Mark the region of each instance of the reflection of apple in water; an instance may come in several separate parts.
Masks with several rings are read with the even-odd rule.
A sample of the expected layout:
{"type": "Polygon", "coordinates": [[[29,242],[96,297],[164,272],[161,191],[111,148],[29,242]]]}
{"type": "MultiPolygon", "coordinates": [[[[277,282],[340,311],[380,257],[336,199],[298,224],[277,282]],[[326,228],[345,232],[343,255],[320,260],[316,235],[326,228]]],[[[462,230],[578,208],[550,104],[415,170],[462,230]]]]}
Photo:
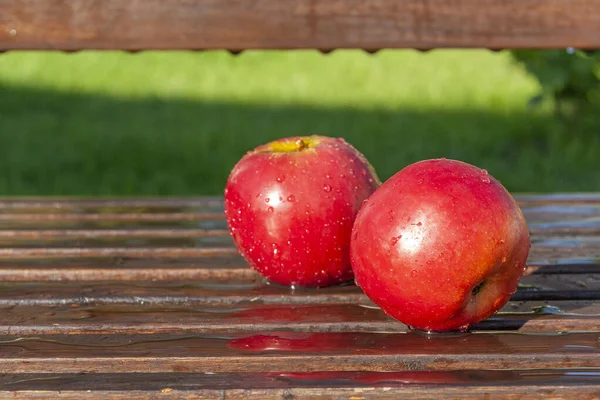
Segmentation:
{"type": "Polygon", "coordinates": [[[380,184],[377,175],[364,156],[344,140],[318,136],[281,139],[258,147],[244,156],[231,171],[225,190],[225,212],[229,228],[237,248],[252,267],[272,282],[287,285],[314,286],[326,286],[352,280],[353,276],[349,258],[350,236],[354,219],[362,203],[380,184]]]}
{"type": "Polygon", "coordinates": [[[356,219],[351,244],[351,256],[357,283],[372,300],[391,316],[412,327],[425,330],[440,331],[463,329],[488,317],[500,309],[515,291],[523,272],[530,247],[529,233],[523,214],[514,199],[504,187],[484,170],[459,161],[438,159],[422,161],[406,167],[383,184],[363,205],[356,219]]]}

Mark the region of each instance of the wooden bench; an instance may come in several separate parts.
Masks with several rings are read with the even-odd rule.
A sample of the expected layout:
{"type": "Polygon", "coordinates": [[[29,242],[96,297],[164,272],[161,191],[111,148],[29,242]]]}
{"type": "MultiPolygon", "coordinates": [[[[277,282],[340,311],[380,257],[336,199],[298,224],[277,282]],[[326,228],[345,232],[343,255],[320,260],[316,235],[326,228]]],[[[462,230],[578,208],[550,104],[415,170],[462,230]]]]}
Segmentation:
{"type": "MultiPolygon", "coordinates": [[[[266,284],[239,257],[226,230],[221,198],[85,199],[3,199],[0,207],[0,396],[14,398],[251,398],[262,399],[327,398],[345,399],[392,398],[465,399],[600,398],[600,194],[517,195],[531,229],[533,245],[523,281],[509,304],[500,313],[474,327],[470,333],[439,337],[425,337],[388,318],[354,286],[294,290],[266,284]]],[[[600,48],[600,0],[44,0],[5,0],[0,3],[0,50],[33,49],[79,50],[84,49],[280,49],[393,48],[481,47],[492,48],[600,48]]]]}

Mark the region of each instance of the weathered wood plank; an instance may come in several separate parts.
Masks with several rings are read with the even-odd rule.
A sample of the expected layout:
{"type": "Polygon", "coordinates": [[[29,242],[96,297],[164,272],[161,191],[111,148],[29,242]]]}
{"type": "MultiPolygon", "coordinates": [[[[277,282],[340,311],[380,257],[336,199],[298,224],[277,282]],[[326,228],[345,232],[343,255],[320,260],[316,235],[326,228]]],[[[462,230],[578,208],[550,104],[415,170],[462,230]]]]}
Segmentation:
{"type": "Polygon", "coordinates": [[[500,2],[493,0],[402,0],[377,0],[366,3],[353,0],[264,0],[260,1],[242,0],[143,0],[126,2],[118,0],[6,0],[0,3],[0,49],[58,49],[67,50],[90,49],[232,49],[361,48],[370,49],[393,48],[483,47],[492,48],[600,48],[600,0],[593,0],[507,0],[500,2]]]}
{"type": "MultiPolygon", "coordinates": [[[[92,258],[72,259],[56,259],[48,260],[44,259],[26,260],[0,259],[0,280],[5,281],[88,281],[193,281],[239,281],[254,282],[260,278],[258,274],[251,269],[245,261],[237,255],[233,257],[215,257],[170,259],[166,258],[141,258],[137,259],[113,257],[109,257],[97,259],[92,258]]],[[[586,267],[580,271],[593,271],[586,267]]],[[[600,274],[600,265],[597,270],[600,274]]]]}
{"type": "Polygon", "coordinates": [[[596,385],[570,386],[555,386],[526,388],[513,386],[509,384],[502,387],[491,386],[487,387],[467,387],[431,388],[427,387],[414,389],[396,388],[352,388],[314,389],[310,388],[294,389],[265,389],[261,390],[243,389],[220,390],[200,389],[190,389],[172,390],[165,388],[159,392],[106,390],[98,391],[62,391],[58,392],[42,391],[18,391],[14,392],[0,391],[0,396],[5,395],[10,398],[36,399],[45,400],[59,394],[61,399],[124,399],[137,400],[175,398],[217,400],[227,399],[232,400],[258,399],[262,400],[301,399],[336,400],[341,399],[362,400],[375,397],[384,400],[395,400],[399,398],[431,399],[436,400],[442,398],[450,400],[463,400],[467,398],[476,398],[500,400],[537,400],[541,398],[552,400],[562,400],[574,398],[581,400],[598,400],[599,392],[596,385]]]}
{"type": "MultiPolygon", "coordinates": [[[[263,304],[370,304],[369,300],[359,288],[351,284],[324,288],[293,288],[267,284],[264,280],[216,281],[203,281],[151,282],[106,282],[102,281],[90,282],[0,282],[0,306],[15,306],[19,305],[42,306],[78,304],[83,305],[121,304],[142,305],[184,305],[221,304],[235,305],[252,303],[263,304]]],[[[526,280],[512,297],[511,301],[578,300],[600,300],[600,289],[596,289],[598,281],[591,280],[595,286],[570,290],[564,289],[560,280],[554,282],[548,281],[542,289],[528,287],[526,280]],[[551,288],[552,283],[556,288],[551,288]]]]}
{"type": "MultiPolygon", "coordinates": [[[[226,332],[289,331],[316,332],[406,332],[409,328],[384,314],[381,310],[373,305],[344,304],[276,305],[265,305],[247,304],[234,307],[229,306],[209,305],[192,307],[165,305],[148,306],[144,305],[80,306],[76,305],[62,306],[0,306],[0,335],[16,335],[141,334],[214,334],[226,332]]],[[[600,304],[589,304],[585,302],[568,301],[549,304],[529,303],[509,303],[500,313],[472,327],[471,331],[516,330],[520,332],[599,331],[600,304]]]]}
{"type": "MultiPolygon", "coordinates": [[[[87,239],[89,247],[53,247],[45,246],[39,247],[25,244],[21,247],[10,247],[0,248],[0,259],[10,260],[21,259],[46,259],[85,258],[145,258],[149,257],[176,258],[225,257],[232,257],[239,254],[228,236],[214,236],[202,238],[166,238],[131,240],[121,238],[121,243],[116,238],[117,246],[107,246],[105,239],[87,239]],[[146,240],[146,247],[142,240],[146,240]]],[[[545,238],[532,241],[528,262],[537,264],[541,262],[550,263],[557,263],[563,260],[577,261],[593,261],[600,258],[600,237],[595,236],[584,238],[545,238]]],[[[81,243],[85,243],[86,239],[81,239],[81,243]]]]}
{"type": "Polygon", "coordinates": [[[135,337],[116,335],[74,335],[34,337],[8,337],[0,342],[0,370],[16,373],[100,373],[221,372],[281,372],[364,371],[442,371],[468,369],[515,369],[530,368],[533,364],[537,369],[578,368],[600,368],[600,349],[598,345],[599,333],[578,333],[555,335],[542,334],[496,333],[459,334],[440,337],[429,337],[413,333],[364,333],[334,332],[328,333],[271,332],[254,334],[180,337],[174,335],[143,337],[135,337]]]}
{"type": "Polygon", "coordinates": [[[20,398],[33,398],[44,395],[51,397],[60,392],[61,397],[74,398],[78,393],[84,398],[102,398],[118,394],[125,398],[134,398],[145,395],[150,398],[197,396],[204,398],[273,398],[278,400],[288,398],[350,398],[358,399],[374,396],[388,398],[405,398],[409,394],[414,394],[421,398],[465,398],[466,394],[488,395],[493,399],[528,398],[538,396],[561,399],[565,396],[586,399],[599,394],[600,372],[591,370],[576,370],[560,371],[546,370],[496,371],[485,370],[481,371],[426,371],[375,372],[273,373],[222,373],[200,374],[191,373],[133,374],[7,374],[0,377],[1,396],[14,393],[20,398]]]}
{"type": "MultiPolygon", "coordinates": [[[[183,281],[187,280],[254,281],[260,278],[239,255],[212,257],[187,257],[183,258],[155,257],[150,254],[145,257],[114,257],[40,258],[26,259],[0,258],[0,280],[5,281],[183,281]]],[[[574,275],[589,275],[600,274],[600,263],[591,260],[587,262],[564,260],[559,264],[549,264],[544,259],[528,265],[525,275],[572,275],[568,279],[583,289],[588,283],[574,275]]],[[[524,278],[527,283],[534,284],[529,278],[524,278]]]]}
{"type": "MultiPolygon", "coordinates": [[[[107,197],[97,196],[92,198],[86,197],[58,197],[54,196],[34,197],[12,197],[0,197],[0,211],[5,212],[35,212],[39,213],[68,212],[88,212],[97,213],[101,211],[113,213],[122,212],[128,213],[135,212],[186,212],[200,209],[223,210],[223,200],[221,196],[183,197],[107,197]]],[[[541,194],[525,194],[515,193],[514,197],[522,208],[537,210],[541,207],[554,206],[578,206],[593,205],[600,206],[600,193],[563,193],[541,194]]]]}

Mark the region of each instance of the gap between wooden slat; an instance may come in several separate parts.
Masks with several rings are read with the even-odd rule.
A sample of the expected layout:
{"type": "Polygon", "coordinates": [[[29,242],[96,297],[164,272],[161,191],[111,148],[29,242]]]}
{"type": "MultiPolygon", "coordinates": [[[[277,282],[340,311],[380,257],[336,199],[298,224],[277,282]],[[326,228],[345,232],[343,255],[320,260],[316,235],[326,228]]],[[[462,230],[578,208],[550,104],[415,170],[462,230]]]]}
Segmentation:
{"type": "Polygon", "coordinates": [[[142,222],[147,221],[151,222],[158,221],[193,221],[216,220],[224,220],[223,213],[213,212],[188,212],[184,213],[180,212],[168,213],[141,213],[81,213],[77,214],[65,213],[55,213],[21,214],[17,213],[11,214],[0,214],[0,222],[43,222],[53,221],[60,222],[88,222],[92,221],[117,222],[142,222]]]}
{"type": "Polygon", "coordinates": [[[124,238],[174,238],[229,237],[230,235],[228,229],[135,229],[127,228],[125,229],[44,229],[0,230],[0,239],[14,239],[41,240],[45,241],[63,239],[101,239],[124,238]]]}
{"type": "MultiPolygon", "coordinates": [[[[0,259],[24,259],[47,258],[70,258],[93,257],[130,257],[134,258],[151,257],[182,258],[231,256],[239,254],[233,244],[227,247],[110,247],[88,248],[0,248],[0,259]]],[[[539,246],[533,245],[530,254],[529,261],[534,262],[570,258],[589,258],[600,257],[600,241],[592,243],[583,243],[578,246],[539,246]]]]}

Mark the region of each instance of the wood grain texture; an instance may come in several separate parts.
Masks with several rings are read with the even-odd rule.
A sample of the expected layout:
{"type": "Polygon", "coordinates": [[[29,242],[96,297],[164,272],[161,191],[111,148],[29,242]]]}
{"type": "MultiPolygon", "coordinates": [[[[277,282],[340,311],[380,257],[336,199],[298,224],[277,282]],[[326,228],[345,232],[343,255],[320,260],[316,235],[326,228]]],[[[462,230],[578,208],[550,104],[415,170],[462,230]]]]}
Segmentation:
{"type": "Polygon", "coordinates": [[[353,284],[316,289],[273,286],[252,271],[236,251],[223,219],[222,199],[0,199],[0,397],[35,398],[249,398],[395,398],[456,399],[599,398],[600,377],[600,195],[517,195],[532,233],[533,244],[527,268],[516,293],[502,311],[472,327],[470,332],[431,336],[416,332],[387,316],[353,284]]]}
{"type": "Polygon", "coordinates": [[[453,371],[351,372],[283,373],[221,373],[199,374],[194,373],[128,374],[7,374],[0,377],[0,396],[16,393],[18,398],[48,398],[59,392],[61,397],[74,398],[79,394],[84,398],[229,398],[286,399],[301,398],[337,399],[342,398],[358,400],[362,398],[406,398],[408,394],[427,399],[463,399],[471,395],[483,396],[488,395],[495,399],[518,399],[539,398],[562,399],[566,398],[592,399],[600,393],[600,378],[595,371],[583,370],[556,371],[550,370],[492,371],[488,370],[478,371],[453,371]]]}
{"type": "MultiPolygon", "coordinates": [[[[75,304],[64,306],[0,306],[0,335],[21,335],[136,334],[140,335],[163,334],[216,334],[226,332],[292,331],[301,332],[405,332],[410,331],[407,326],[386,316],[378,307],[368,304],[343,304],[271,305],[249,304],[232,307],[225,305],[209,305],[190,307],[163,304],[157,305],[107,305],[85,306],[75,304]]],[[[498,314],[472,327],[470,332],[497,331],[542,332],[599,331],[600,305],[587,303],[583,301],[557,301],[550,305],[531,302],[509,303],[498,314]]]]}
{"type": "MultiPolygon", "coordinates": [[[[57,306],[74,304],[87,305],[161,305],[169,306],[180,305],[186,306],[215,305],[220,304],[232,306],[251,304],[286,305],[329,304],[357,304],[370,305],[370,301],[360,288],[351,284],[320,288],[292,288],[269,284],[262,279],[253,281],[244,280],[236,281],[155,281],[121,282],[109,281],[79,282],[0,282],[0,306],[57,306]]],[[[511,297],[511,301],[566,301],[570,300],[589,301],[600,300],[600,290],[593,287],[566,289],[561,289],[563,280],[547,281],[543,288],[523,286],[511,297]]],[[[597,279],[592,279],[593,285],[600,285],[597,279]]]]}
{"type": "Polygon", "coordinates": [[[425,49],[445,47],[522,48],[600,48],[600,0],[389,0],[374,0],[367,2],[355,0],[140,0],[131,1],[111,0],[5,0],[0,3],[0,49],[119,49],[132,50],[155,49],[284,49],[315,48],[325,50],[339,48],[362,48],[372,50],[384,48],[410,48],[425,49]]]}
{"type": "Polygon", "coordinates": [[[543,334],[497,333],[460,334],[431,337],[415,333],[315,332],[269,332],[265,333],[239,333],[188,336],[176,335],[131,336],[127,335],[47,335],[43,337],[12,337],[0,338],[0,370],[16,373],[137,373],[188,372],[192,373],[221,372],[282,372],[365,371],[450,371],[468,369],[525,369],[534,364],[536,369],[582,368],[600,368],[600,351],[597,332],[554,335],[543,334]]]}
{"type": "Polygon", "coordinates": [[[600,391],[597,385],[561,386],[556,385],[525,387],[508,384],[501,386],[473,387],[469,386],[455,387],[441,387],[429,386],[414,388],[318,388],[268,389],[225,389],[221,390],[201,389],[189,389],[173,390],[167,387],[159,391],[133,390],[117,390],[81,391],[63,390],[59,392],[53,391],[0,391],[0,396],[11,398],[45,400],[58,396],[62,399],[128,399],[132,400],[161,399],[167,399],[242,400],[248,399],[265,400],[302,399],[335,400],[343,399],[356,400],[363,400],[375,398],[385,400],[409,399],[434,400],[444,399],[453,400],[477,399],[510,400],[539,400],[540,398],[552,400],[563,400],[575,398],[579,400],[597,400],[600,395],[600,391]]]}

